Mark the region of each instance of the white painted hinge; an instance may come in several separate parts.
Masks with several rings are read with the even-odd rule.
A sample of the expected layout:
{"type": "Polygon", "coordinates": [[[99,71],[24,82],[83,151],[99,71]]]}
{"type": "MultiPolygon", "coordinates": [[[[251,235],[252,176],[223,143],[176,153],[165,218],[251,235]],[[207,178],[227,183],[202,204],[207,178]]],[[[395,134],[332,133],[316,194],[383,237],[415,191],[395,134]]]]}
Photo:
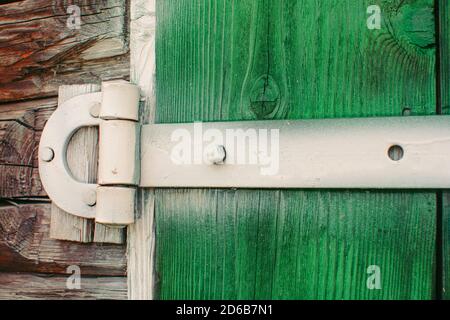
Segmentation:
{"type": "Polygon", "coordinates": [[[82,95],[75,97],[60,105],[47,122],[43,131],[39,146],[39,172],[42,183],[48,195],[57,206],[69,213],[85,218],[95,218],[97,222],[114,226],[121,226],[133,223],[134,219],[136,189],[139,183],[139,155],[140,127],[138,122],[139,96],[139,88],[126,82],[103,83],[101,92],[82,95]],[[99,152],[97,184],[88,184],[77,181],[70,172],[67,161],[67,147],[73,135],[78,129],[90,126],[99,126],[99,152]]]}
{"type": "Polygon", "coordinates": [[[444,116],[314,120],[225,122],[180,124],[155,124],[140,126],[138,122],[139,91],[136,86],[124,82],[104,84],[101,92],[75,97],[58,108],[46,124],[39,147],[39,167],[42,182],[50,198],[62,209],[75,215],[87,218],[95,218],[97,222],[112,225],[125,225],[133,223],[137,187],[254,188],[288,188],[443,189],[450,188],[450,117],[444,116]],[[98,184],[78,183],[70,174],[65,153],[71,137],[80,127],[100,126],[98,184]]]}

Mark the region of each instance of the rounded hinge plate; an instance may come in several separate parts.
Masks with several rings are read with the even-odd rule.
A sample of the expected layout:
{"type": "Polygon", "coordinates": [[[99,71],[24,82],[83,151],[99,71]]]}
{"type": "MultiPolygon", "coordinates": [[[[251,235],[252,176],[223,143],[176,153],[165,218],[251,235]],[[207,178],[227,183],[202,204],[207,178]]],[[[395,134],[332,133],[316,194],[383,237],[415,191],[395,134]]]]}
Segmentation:
{"type": "Polygon", "coordinates": [[[70,172],[67,161],[67,147],[74,133],[83,127],[94,126],[98,126],[101,120],[91,114],[92,107],[101,103],[103,95],[99,92],[77,96],[60,105],[48,120],[42,134],[39,146],[39,173],[43,186],[51,200],[61,209],[71,214],[85,218],[95,218],[96,213],[95,200],[92,195],[96,194],[96,184],[90,184],[77,181],[70,172]]]}

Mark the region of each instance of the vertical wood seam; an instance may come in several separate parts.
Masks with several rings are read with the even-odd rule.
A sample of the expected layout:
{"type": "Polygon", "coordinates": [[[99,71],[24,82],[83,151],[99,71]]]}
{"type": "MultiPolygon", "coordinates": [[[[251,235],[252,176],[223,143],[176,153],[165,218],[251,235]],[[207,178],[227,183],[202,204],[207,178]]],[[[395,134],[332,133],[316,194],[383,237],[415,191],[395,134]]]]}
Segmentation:
{"type": "MultiPolygon", "coordinates": [[[[155,92],[155,74],[156,70],[155,57],[156,0],[130,0],[130,33],[131,81],[140,87],[143,100],[140,109],[140,120],[142,124],[154,122],[156,101],[155,92]]],[[[128,298],[134,300],[148,300],[154,298],[155,284],[156,275],[154,273],[155,234],[154,223],[154,189],[144,189],[139,192],[139,197],[135,223],[128,228],[127,254],[128,260],[128,298]]]]}

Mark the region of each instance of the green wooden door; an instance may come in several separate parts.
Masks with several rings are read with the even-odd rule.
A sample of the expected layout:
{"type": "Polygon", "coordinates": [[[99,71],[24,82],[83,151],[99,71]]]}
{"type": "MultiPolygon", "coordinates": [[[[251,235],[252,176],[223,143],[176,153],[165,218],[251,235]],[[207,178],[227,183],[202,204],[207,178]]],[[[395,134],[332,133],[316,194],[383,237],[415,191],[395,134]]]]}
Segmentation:
{"type": "MultiPolygon", "coordinates": [[[[434,0],[157,0],[157,123],[168,123],[202,121],[253,120],[424,115],[436,113],[436,65],[434,0]],[[376,28],[376,12],[372,4],[381,8],[381,29],[376,28]]],[[[437,194],[430,191],[316,190],[201,190],[160,189],[156,191],[156,265],[158,277],[157,297],[167,299],[431,299],[437,296],[437,194]],[[382,289],[368,286],[374,269],[378,267],[382,289]]]]}
{"type": "MultiPolygon", "coordinates": [[[[437,10],[439,22],[439,38],[438,72],[439,76],[437,84],[439,100],[438,101],[438,113],[450,114],[450,1],[446,0],[439,0],[437,10]]],[[[440,255],[438,262],[443,264],[439,265],[438,271],[442,274],[442,299],[450,300],[450,214],[450,192],[447,191],[442,193],[442,199],[440,193],[438,199],[443,203],[439,203],[441,211],[438,216],[440,220],[441,225],[438,229],[441,234],[438,233],[438,245],[442,245],[442,251],[438,251],[440,255]]]]}

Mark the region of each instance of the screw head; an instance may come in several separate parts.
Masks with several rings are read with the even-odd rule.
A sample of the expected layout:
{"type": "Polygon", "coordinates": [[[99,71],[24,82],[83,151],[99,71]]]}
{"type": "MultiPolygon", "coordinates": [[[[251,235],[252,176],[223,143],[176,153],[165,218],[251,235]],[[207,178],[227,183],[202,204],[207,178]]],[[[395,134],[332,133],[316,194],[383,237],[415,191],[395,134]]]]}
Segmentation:
{"type": "Polygon", "coordinates": [[[97,196],[95,191],[93,190],[89,190],[91,191],[86,191],[83,195],[83,200],[85,204],[92,207],[96,205],[96,196],[97,196]]]}
{"type": "Polygon", "coordinates": [[[40,150],[40,157],[42,161],[48,162],[52,161],[54,157],[54,153],[53,149],[48,147],[45,147],[40,150]]]}
{"type": "Polygon", "coordinates": [[[405,107],[402,112],[402,115],[405,116],[411,116],[412,112],[411,108],[407,107],[405,107]]]}
{"type": "Polygon", "coordinates": [[[224,162],[226,158],[226,150],[224,146],[222,145],[216,145],[207,150],[206,154],[206,158],[207,160],[210,164],[219,165],[224,164],[224,162]]]}

